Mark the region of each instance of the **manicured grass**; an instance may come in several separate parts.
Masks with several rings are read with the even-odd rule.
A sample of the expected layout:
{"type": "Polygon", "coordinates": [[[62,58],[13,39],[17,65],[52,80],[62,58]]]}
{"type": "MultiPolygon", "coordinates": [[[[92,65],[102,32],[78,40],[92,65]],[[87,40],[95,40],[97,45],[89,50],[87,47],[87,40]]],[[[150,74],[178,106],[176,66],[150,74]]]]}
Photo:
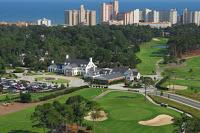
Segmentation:
{"type": "Polygon", "coordinates": [[[171,79],[166,81],[163,85],[163,86],[167,86],[171,81],[171,84],[186,86],[188,87],[188,90],[185,90],[177,91],[178,94],[189,97],[190,98],[194,98],[192,99],[199,100],[200,98],[200,57],[194,57],[187,60],[186,61],[182,66],[176,67],[170,67],[166,68],[165,72],[164,73],[165,75],[169,75],[173,72],[171,75],[171,79]]]}
{"type": "Polygon", "coordinates": [[[198,118],[200,118],[200,111],[196,109],[185,105],[180,103],[178,103],[168,99],[156,96],[150,95],[150,96],[155,102],[160,103],[165,103],[172,107],[176,108],[184,112],[186,112],[198,118]]]}
{"type": "Polygon", "coordinates": [[[141,59],[142,62],[141,63],[137,65],[137,69],[144,75],[155,74],[156,68],[156,62],[157,62],[162,59],[163,55],[165,55],[166,51],[166,48],[162,48],[165,47],[168,40],[169,39],[163,38],[158,38],[158,40],[157,41],[153,40],[149,42],[145,43],[140,46],[140,52],[137,53],[138,58],[141,59]]]}
{"type": "MultiPolygon", "coordinates": [[[[150,119],[160,114],[167,114],[179,118],[180,114],[174,111],[169,109],[156,106],[147,101],[145,101],[143,96],[139,94],[134,93],[122,92],[113,92],[101,98],[97,101],[105,110],[108,114],[109,119],[103,122],[98,122],[95,127],[95,131],[98,133],[128,133],[132,132],[137,133],[160,133],[160,131],[167,133],[172,132],[174,128],[173,125],[169,125],[158,127],[152,127],[139,125],[137,121],[150,119]]],[[[32,124],[30,120],[31,115],[34,110],[34,106],[25,110],[0,117],[0,130],[4,133],[15,131],[21,132],[23,131],[27,131],[27,133],[34,132],[42,133],[42,129],[36,128],[32,128],[32,124]]],[[[77,91],[67,95],[56,98],[60,102],[64,103],[68,97],[75,95],[81,95],[88,99],[92,100],[96,96],[103,92],[106,89],[97,89],[92,88],[88,89],[85,89],[77,91]]],[[[53,100],[48,101],[52,102],[53,100]]]]}
{"type": "Polygon", "coordinates": [[[137,123],[140,122],[138,121],[151,119],[161,114],[166,114],[170,115],[174,117],[178,117],[181,115],[180,114],[172,110],[158,106],[154,105],[147,100],[146,102],[143,96],[139,94],[124,92],[112,92],[102,98],[98,101],[100,104],[108,114],[109,119],[103,122],[97,122],[95,128],[95,132],[98,133],[160,133],[162,130],[162,133],[170,133],[174,130],[174,126],[173,125],[169,125],[157,127],[143,126],[137,123]]]}
{"type": "Polygon", "coordinates": [[[54,78],[52,77],[40,77],[36,78],[37,81],[41,81],[46,82],[57,84],[64,84],[69,83],[69,81],[65,79],[59,78],[54,80],[54,78]],[[49,78],[52,78],[52,80],[45,80],[49,78]]]}
{"type": "Polygon", "coordinates": [[[168,75],[169,75],[169,73],[173,72],[173,76],[176,77],[176,83],[180,85],[185,85],[189,87],[199,87],[200,89],[200,57],[196,57],[186,60],[185,64],[181,66],[177,67],[170,67],[165,70],[165,74],[168,75]]]}
{"type": "MultiPolygon", "coordinates": [[[[34,132],[39,133],[43,133],[42,129],[37,128],[33,128],[32,125],[30,118],[30,117],[33,112],[35,107],[31,107],[31,108],[26,109],[22,111],[17,112],[3,116],[0,116],[0,133],[6,133],[11,132],[16,133],[20,133],[24,131],[27,131],[27,133],[31,133],[34,132]],[[14,132],[14,131],[18,131],[19,132],[14,132]]],[[[84,89],[74,92],[73,93],[61,96],[55,99],[54,100],[57,100],[64,103],[70,96],[76,95],[80,95],[86,98],[91,100],[92,99],[96,96],[102,93],[105,89],[98,89],[90,88],[88,89],[84,89]]],[[[52,102],[53,100],[49,100],[49,102],[52,102]]]]}

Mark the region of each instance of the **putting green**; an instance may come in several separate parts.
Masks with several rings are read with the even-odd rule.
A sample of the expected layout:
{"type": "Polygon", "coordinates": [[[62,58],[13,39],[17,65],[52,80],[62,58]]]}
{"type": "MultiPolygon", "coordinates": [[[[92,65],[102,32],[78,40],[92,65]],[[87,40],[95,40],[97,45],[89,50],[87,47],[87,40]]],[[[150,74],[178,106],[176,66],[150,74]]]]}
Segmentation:
{"type": "Polygon", "coordinates": [[[174,129],[174,127],[171,123],[171,125],[160,126],[156,127],[144,126],[137,123],[140,122],[138,121],[151,119],[157,116],[162,114],[166,114],[174,117],[178,117],[181,115],[180,114],[172,110],[158,106],[154,105],[147,100],[145,102],[144,96],[143,96],[139,94],[127,92],[111,92],[105,96],[98,100],[98,101],[103,108],[108,114],[108,118],[106,121],[100,122],[96,122],[95,131],[97,133],[160,133],[162,130],[162,133],[172,133],[174,129]]]}

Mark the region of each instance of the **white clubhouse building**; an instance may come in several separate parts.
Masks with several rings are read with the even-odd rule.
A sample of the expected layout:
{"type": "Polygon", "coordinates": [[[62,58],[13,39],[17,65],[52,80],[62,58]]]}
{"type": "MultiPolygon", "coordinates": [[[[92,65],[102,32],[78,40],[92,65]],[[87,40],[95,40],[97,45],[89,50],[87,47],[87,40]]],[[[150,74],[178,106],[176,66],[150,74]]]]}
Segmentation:
{"type": "Polygon", "coordinates": [[[69,59],[69,57],[67,54],[66,59],[66,60],[64,64],[55,64],[53,60],[52,63],[48,68],[49,73],[50,72],[54,72],[59,74],[63,74],[67,76],[82,76],[85,78],[83,79],[88,79],[94,81],[100,81],[100,83],[106,83],[104,84],[110,83],[114,81],[124,80],[131,81],[139,80],[141,77],[140,73],[135,69],[123,68],[97,68],[97,67],[94,63],[92,58],[88,59],[90,60],[78,59],[69,59]]]}

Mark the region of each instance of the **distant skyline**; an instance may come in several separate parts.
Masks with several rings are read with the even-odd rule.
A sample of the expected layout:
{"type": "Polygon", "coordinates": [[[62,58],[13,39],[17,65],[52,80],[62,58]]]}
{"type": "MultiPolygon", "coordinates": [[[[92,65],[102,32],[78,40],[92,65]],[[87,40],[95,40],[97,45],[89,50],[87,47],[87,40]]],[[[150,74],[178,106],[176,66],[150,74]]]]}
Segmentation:
{"type": "MultiPolygon", "coordinates": [[[[97,12],[97,21],[98,21],[100,14],[100,3],[112,1],[113,0],[0,0],[0,21],[11,21],[9,22],[23,21],[36,22],[38,19],[43,18],[51,19],[53,24],[58,23],[60,23],[58,24],[64,23],[64,10],[71,9],[78,9],[80,6],[80,4],[84,4],[86,8],[92,10],[96,10],[97,12]]],[[[119,0],[120,4],[120,10],[121,12],[128,11],[135,9],[139,9],[148,8],[158,10],[167,10],[171,8],[175,8],[180,12],[182,12],[184,8],[188,8],[192,10],[200,10],[200,0],[119,0]]]]}

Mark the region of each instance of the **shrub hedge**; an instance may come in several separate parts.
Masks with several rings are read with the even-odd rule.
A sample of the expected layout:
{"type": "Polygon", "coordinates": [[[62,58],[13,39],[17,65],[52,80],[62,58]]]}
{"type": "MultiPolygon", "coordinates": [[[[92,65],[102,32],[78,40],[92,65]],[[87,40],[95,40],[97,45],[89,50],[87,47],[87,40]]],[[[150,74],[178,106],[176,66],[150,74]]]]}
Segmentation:
{"type": "Polygon", "coordinates": [[[72,88],[62,91],[53,93],[39,98],[39,101],[45,101],[50,99],[55,98],[59,96],[71,93],[75,91],[82,90],[80,89],[88,88],[88,86],[82,86],[80,87],[76,87],[72,88]]]}

